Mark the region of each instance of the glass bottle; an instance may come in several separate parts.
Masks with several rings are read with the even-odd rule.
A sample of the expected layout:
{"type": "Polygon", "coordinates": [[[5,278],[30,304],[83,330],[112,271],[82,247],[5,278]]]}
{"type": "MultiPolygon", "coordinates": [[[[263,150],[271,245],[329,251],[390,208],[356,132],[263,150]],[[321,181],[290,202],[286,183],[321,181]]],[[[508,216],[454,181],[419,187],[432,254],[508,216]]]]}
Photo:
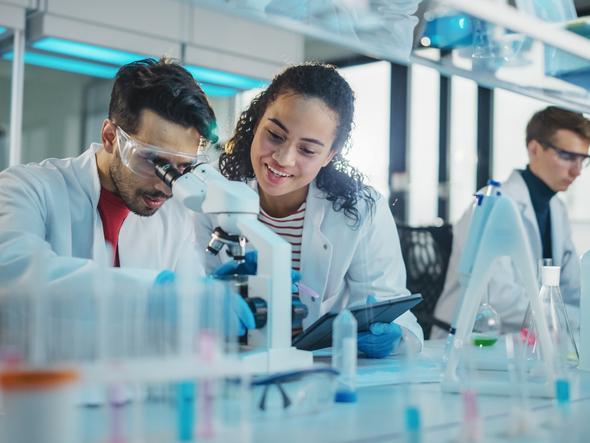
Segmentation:
{"type": "MultiPolygon", "coordinates": [[[[554,355],[555,361],[546,363],[553,363],[557,372],[577,366],[579,358],[577,347],[575,343],[564,303],[559,289],[560,271],[560,266],[543,266],[541,274],[542,285],[539,295],[543,313],[545,317],[549,333],[554,349],[554,355]]],[[[536,339],[536,327],[533,312],[529,306],[521,330],[521,337],[526,345],[527,350],[526,354],[529,359],[540,359],[536,339]]]]}

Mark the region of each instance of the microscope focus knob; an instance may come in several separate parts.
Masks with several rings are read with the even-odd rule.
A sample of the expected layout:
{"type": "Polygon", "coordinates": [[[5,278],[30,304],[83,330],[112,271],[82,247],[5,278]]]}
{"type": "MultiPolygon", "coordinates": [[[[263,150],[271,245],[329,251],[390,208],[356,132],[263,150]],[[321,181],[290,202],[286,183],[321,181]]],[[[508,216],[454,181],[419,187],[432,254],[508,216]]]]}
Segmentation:
{"type": "Polygon", "coordinates": [[[251,298],[247,298],[246,301],[254,315],[256,329],[260,329],[266,326],[267,320],[268,307],[267,303],[264,299],[257,297],[253,297],[251,298]]]}

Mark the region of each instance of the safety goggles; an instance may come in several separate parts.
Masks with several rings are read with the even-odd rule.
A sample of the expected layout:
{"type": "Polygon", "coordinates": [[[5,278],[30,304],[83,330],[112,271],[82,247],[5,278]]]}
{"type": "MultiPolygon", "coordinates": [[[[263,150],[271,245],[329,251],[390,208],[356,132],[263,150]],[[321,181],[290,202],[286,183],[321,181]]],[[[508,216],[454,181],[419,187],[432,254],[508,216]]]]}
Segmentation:
{"type": "Polygon", "coordinates": [[[206,148],[208,142],[205,138],[201,137],[197,152],[193,154],[178,152],[173,152],[163,148],[141,142],[128,135],[124,130],[117,126],[116,131],[120,155],[123,164],[133,172],[138,175],[147,178],[151,178],[155,176],[155,170],[154,165],[158,162],[165,162],[174,165],[176,169],[183,173],[193,168],[202,162],[203,157],[200,153],[206,148]]]}
{"type": "Polygon", "coordinates": [[[291,371],[254,378],[251,383],[253,415],[259,418],[316,413],[327,409],[333,404],[338,372],[330,367],[291,371]]]}
{"type": "Polygon", "coordinates": [[[547,141],[542,140],[544,141],[538,140],[544,147],[549,148],[555,151],[559,159],[566,161],[570,163],[579,163],[582,168],[586,168],[590,163],[590,155],[583,154],[571,152],[560,148],[547,141]]]}

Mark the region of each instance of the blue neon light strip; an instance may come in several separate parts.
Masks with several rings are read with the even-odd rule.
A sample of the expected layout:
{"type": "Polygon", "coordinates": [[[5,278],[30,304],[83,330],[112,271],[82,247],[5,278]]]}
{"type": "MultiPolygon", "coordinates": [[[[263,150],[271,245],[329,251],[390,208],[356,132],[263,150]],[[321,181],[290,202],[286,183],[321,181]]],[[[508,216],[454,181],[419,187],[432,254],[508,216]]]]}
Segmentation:
{"type": "Polygon", "coordinates": [[[4,33],[6,30],[7,29],[1,26],[0,27],[0,34],[4,33]]]}
{"type": "MultiPolygon", "coordinates": [[[[32,65],[58,70],[102,78],[111,79],[115,77],[118,68],[94,63],[37,53],[31,52],[25,52],[25,62],[32,65]]],[[[228,97],[234,96],[237,92],[236,89],[204,83],[200,84],[207,96],[228,97]]],[[[3,59],[11,61],[13,58],[13,52],[11,51],[2,56],[3,59]]]]}
{"type": "Polygon", "coordinates": [[[215,85],[199,82],[199,83],[206,95],[210,96],[227,97],[235,96],[238,91],[236,89],[215,85]]]}
{"type": "MultiPolygon", "coordinates": [[[[33,52],[25,52],[25,62],[34,65],[103,78],[113,78],[120,66],[146,57],[142,55],[53,37],[46,37],[31,44],[33,48],[62,55],[71,56],[81,59],[86,59],[91,61],[77,60],[33,52]],[[114,66],[107,66],[93,62],[107,63],[114,66]]],[[[206,94],[213,96],[234,96],[238,90],[266,87],[267,83],[258,79],[213,69],[188,65],[187,70],[201,83],[206,94]]],[[[12,60],[12,54],[8,53],[3,58],[12,60]]]]}
{"type": "Polygon", "coordinates": [[[231,88],[240,89],[251,89],[264,87],[268,84],[264,81],[240,75],[202,67],[188,65],[184,67],[200,82],[203,82],[226,86],[231,88]]]}
{"type": "MultiPolygon", "coordinates": [[[[24,57],[25,63],[37,66],[96,77],[103,78],[114,78],[118,68],[87,62],[43,54],[26,52],[24,57]]],[[[13,51],[3,54],[4,59],[9,60],[13,60],[13,51]]]]}
{"type": "Polygon", "coordinates": [[[76,42],[59,38],[47,37],[32,43],[32,47],[49,52],[53,52],[64,55],[87,59],[94,61],[102,62],[120,66],[138,60],[146,58],[146,56],[84,43],[76,42]]]}
{"type": "MultiPolygon", "coordinates": [[[[111,64],[120,66],[146,57],[142,55],[123,51],[54,37],[46,37],[32,43],[33,47],[41,50],[84,59],[111,64]]],[[[185,66],[198,81],[215,85],[236,89],[246,89],[261,88],[266,86],[267,82],[257,79],[237,74],[230,73],[213,69],[189,65],[185,66]]]]}

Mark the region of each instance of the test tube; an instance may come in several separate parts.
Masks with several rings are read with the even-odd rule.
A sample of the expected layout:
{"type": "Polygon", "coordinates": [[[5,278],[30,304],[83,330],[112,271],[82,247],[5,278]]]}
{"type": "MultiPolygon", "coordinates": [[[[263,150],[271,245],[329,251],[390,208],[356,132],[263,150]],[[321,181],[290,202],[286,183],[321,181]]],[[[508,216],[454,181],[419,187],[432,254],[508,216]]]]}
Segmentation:
{"type": "Polygon", "coordinates": [[[506,353],[510,383],[517,388],[513,392],[513,397],[510,418],[510,424],[507,431],[508,437],[516,437],[525,435],[530,433],[536,428],[535,421],[530,409],[528,394],[528,383],[526,375],[527,366],[526,355],[526,349],[528,345],[518,334],[508,334],[505,338],[506,353]]]}
{"type": "Polygon", "coordinates": [[[463,405],[463,417],[458,439],[459,443],[473,443],[480,442],[483,437],[483,427],[478,408],[477,396],[477,392],[475,388],[477,373],[475,356],[478,349],[466,345],[463,350],[464,379],[461,394],[463,405]]]}
{"type": "Polygon", "coordinates": [[[474,389],[466,389],[462,392],[463,408],[463,419],[459,441],[461,443],[475,443],[481,441],[482,435],[482,430],[481,421],[478,409],[477,400],[477,395],[474,389]]]}
{"type": "Polygon", "coordinates": [[[336,402],[352,403],[356,401],[356,387],[357,345],[357,321],[348,309],[343,309],[337,316],[333,324],[333,329],[332,366],[340,372],[337,383],[337,387],[335,397],[336,402]]]}
{"type": "Polygon", "coordinates": [[[565,376],[557,376],[554,383],[555,391],[555,414],[551,423],[552,433],[555,441],[558,441],[567,435],[568,442],[573,442],[584,441],[581,434],[579,422],[574,417],[571,408],[571,402],[570,391],[571,387],[570,382],[565,376]]]}
{"type": "Polygon", "coordinates": [[[403,401],[403,418],[404,440],[407,443],[422,443],[422,427],[423,429],[422,416],[418,394],[414,389],[413,384],[415,377],[417,367],[416,362],[416,350],[408,348],[405,357],[405,367],[406,379],[401,388],[403,401]]]}

